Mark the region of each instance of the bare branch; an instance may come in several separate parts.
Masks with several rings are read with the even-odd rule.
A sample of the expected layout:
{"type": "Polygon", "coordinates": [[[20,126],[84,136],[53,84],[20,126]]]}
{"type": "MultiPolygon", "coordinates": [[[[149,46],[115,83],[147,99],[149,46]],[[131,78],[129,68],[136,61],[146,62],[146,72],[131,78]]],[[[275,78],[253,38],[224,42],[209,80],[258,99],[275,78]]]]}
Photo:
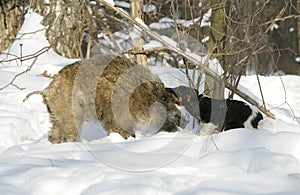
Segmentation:
{"type": "Polygon", "coordinates": [[[16,39],[20,39],[24,36],[29,34],[33,34],[47,29],[48,28],[43,28],[35,31],[23,33],[20,33],[21,36],[16,38],[16,39]]]}
{"type": "Polygon", "coordinates": [[[152,48],[144,50],[132,50],[122,51],[119,53],[124,54],[129,54],[133,55],[138,54],[148,54],[156,52],[169,51],[171,50],[167,47],[155,47],[153,48],[152,48]]]}
{"type": "Polygon", "coordinates": [[[19,87],[15,84],[14,83],[15,81],[19,76],[24,74],[28,72],[29,70],[30,72],[30,70],[36,61],[37,59],[36,57],[33,62],[26,70],[19,73],[15,75],[9,83],[4,86],[0,88],[0,90],[2,90],[6,88],[11,85],[16,87],[21,90],[23,90],[26,88],[21,88],[19,87]]]}
{"type": "MultiPolygon", "coordinates": [[[[206,66],[204,66],[188,52],[183,51],[180,49],[172,45],[166,41],[156,34],[152,32],[147,28],[146,28],[141,24],[132,19],[126,14],[115,7],[108,3],[104,0],[98,0],[98,2],[103,4],[107,7],[113,10],[118,14],[125,18],[140,28],[148,35],[154,39],[160,42],[167,47],[172,51],[182,56],[194,64],[198,66],[203,67],[204,72],[208,75],[215,79],[218,82],[223,82],[219,75],[218,75],[206,66]]],[[[275,119],[275,115],[270,112],[260,105],[253,99],[238,89],[236,89],[230,84],[226,81],[225,82],[225,87],[231,90],[235,90],[237,95],[238,95],[244,99],[251,104],[255,106],[261,111],[268,116],[275,119]]]]}
{"type": "Polygon", "coordinates": [[[0,61],[0,63],[10,62],[16,60],[24,61],[29,60],[35,58],[36,58],[40,55],[46,52],[51,48],[50,46],[46,46],[35,53],[20,57],[19,57],[16,55],[8,53],[1,53],[7,55],[15,56],[15,58],[3,60],[0,61]]]}
{"type": "Polygon", "coordinates": [[[49,46],[43,48],[37,52],[36,53],[25,56],[21,57],[23,58],[16,57],[18,58],[8,60],[0,61],[1,62],[6,62],[15,60],[20,59],[18,60],[24,61],[32,59],[34,59],[30,66],[27,67],[26,70],[23,71],[15,75],[9,83],[4,86],[0,88],[0,90],[2,90],[6,88],[11,85],[16,87],[21,90],[25,89],[26,88],[21,88],[19,87],[14,83],[17,78],[22,75],[30,71],[33,66],[40,55],[48,51],[51,47],[49,46]]]}

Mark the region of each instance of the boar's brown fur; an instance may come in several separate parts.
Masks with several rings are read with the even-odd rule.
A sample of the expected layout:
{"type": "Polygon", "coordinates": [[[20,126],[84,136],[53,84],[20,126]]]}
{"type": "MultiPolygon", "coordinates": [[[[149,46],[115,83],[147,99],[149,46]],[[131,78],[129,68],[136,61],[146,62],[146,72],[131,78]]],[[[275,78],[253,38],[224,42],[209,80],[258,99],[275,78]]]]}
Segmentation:
{"type": "Polygon", "coordinates": [[[52,125],[51,131],[49,135],[49,140],[54,143],[68,142],[73,141],[79,141],[80,129],[84,121],[99,119],[108,133],[117,132],[126,139],[130,136],[134,136],[137,129],[145,130],[159,128],[156,132],[162,130],[170,132],[177,131],[177,127],[180,123],[181,115],[175,104],[159,79],[146,68],[136,65],[124,57],[116,57],[99,55],[91,59],[66,66],[55,75],[49,86],[42,92],[43,98],[49,112],[52,125]],[[159,106],[151,109],[159,101],[159,106]],[[162,125],[158,124],[163,119],[162,125]]]}

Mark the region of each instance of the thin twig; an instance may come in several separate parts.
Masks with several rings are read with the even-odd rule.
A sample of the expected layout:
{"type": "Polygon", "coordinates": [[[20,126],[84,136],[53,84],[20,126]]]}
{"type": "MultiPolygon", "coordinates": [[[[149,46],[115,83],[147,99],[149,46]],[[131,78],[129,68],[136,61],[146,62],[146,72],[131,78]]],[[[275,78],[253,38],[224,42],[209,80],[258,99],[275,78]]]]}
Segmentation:
{"type": "Polygon", "coordinates": [[[32,59],[37,57],[42,54],[46,52],[51,48],[50,46],[46,46],[35,53],[20,57],[19,57],[16,55],[8,53],[4,53],[2,54],[8,55],[15,56],[15,58],[3,60],[0,61],[0,63],[9,62],[16,60],[24,61],[32,59]]]}
{"type": "Polygon", "coordinates": [[[258,66],[258,60],[256,55],[255,58],[255,64],[254,64],[256,72],[256,77],[258,82],[260,94],[261,94],[263,105],[265,109],[266,107],[266,105],[264,97],[262,88],[260,80],[258,74],[258,69],[257,64],[258,66]]]}
{"type": "Polygon", "coordinates": [[[272,20],[269,26],[265,32],[266,33],[270,32],[269,31],[275,23],[276,21],[281,20],[282,20],[282,16],[283,16],[288,6],[288,3],[284,3],[287,4],[285,6],[276,17],[274,20],[272,20]]]}
{"type": "Polygon", "coordinates": [[[35,31],[23,33],[19,33],[20,37],[15,38],[17,39],[20,39],[24,36],[29,34],[33,34],[47,29],[48,28],[43,28],[35,31]]]}
{"type": "MultiPolygon", "coordinates": [[[[202,64],[189,53],[191,52],[186,52],[172,45],[156,34],[151,31],[151,30],[147,28],[142,24],[132,19],[128,15],[121,11],[117,8],[111,5],[111,4],[104,0],[98,0],[98,2],[103,4],[131,22],[140,28],[151,37],[156,40],[160,42],[174,52],[177,53],[193,63],[194,64],[201,67],[202,66],[204,67],[204,72],[216,80],[216,82],[223,82],[223,80],[217,74],[207,67],[202,65],[202,64]]],[[[255,100],[238,89],[236,89],[236,94],[238,95],[251,104],[255,106],[261,111],[268,116],[275,119],[275,115],[268,110],[267,110],[256,102],[255,100]]],[[[231,90],[235,89],[232,85],[227,82],[225,82],[225,87],[231,90]]]]}
{"type": "Polygon", "coordinates": [[[155,47],[153,48],[152,48],[144,50],[130,50],[122,51],[119,53],[124,54],[129,54],[133,55],[138,54],[148,54],[156,52],[168,51],[171,50],[167,47],[155,47]]]}
{"type": "MultiPolygon", "coordinates": [[[[2,90],[6,88],[11,85],[16,87],[21,90],[25,89],[26,88],[21,88],[19,87],[15,84],[14,83],[15,81],[19,76],[24,74],[31,70],[31,69],[35,63],[38,58],[38,56],[44,53],[50,49],[50,46],[46,47],[45,47],[40,50],[34,54],[30,54],[30,55],[23,57],[26,59],[20,59],[24,61],[27,60],[31,59],[35,58],[34,59],[30,66],[27,67],[26,70],[23,71],[15,75],[9,83],[4,86],[0,88],[0,90],[2,90]]],[[[8,60],[11,61],[13,60],[8,60]]],[[[19,59],[18,57],[17,59],[19,59]]]]}

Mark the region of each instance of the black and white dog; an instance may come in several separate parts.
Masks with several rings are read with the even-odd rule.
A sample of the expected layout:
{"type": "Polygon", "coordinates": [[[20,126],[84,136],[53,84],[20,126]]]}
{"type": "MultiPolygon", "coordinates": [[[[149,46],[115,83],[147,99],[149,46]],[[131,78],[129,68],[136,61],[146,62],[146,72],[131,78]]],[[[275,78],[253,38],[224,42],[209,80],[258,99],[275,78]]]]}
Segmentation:
{"type": "Polygon", "coordinates": [[[172,96],[177,104],[184,107],[191,115],[201,123],[211,123],[216,126],[216,131],[225,131],[231,129],[240,128],[258,129],[258,124],[263,118],[262,114],[258,110],[258,109],[247,104],[241,101],[233,100],[226,99],[226,100],[213,99],[202,94],[198,94],[198,91],[186,86],[181,86],[174,88],[165,88],[172,96]]]}

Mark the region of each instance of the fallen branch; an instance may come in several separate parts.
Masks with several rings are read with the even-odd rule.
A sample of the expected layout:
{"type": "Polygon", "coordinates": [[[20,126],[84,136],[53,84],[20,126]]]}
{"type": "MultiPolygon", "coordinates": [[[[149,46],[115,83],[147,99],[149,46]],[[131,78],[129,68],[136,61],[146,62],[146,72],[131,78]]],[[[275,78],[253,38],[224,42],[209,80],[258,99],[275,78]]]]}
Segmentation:
{"type": "Polygon", "coordinates": [[[0,88],[0,90],[2,90],[6,88],[11,85],[16,87],[17,88],[21,90],[23,90],[26,88],[21,88],[14,84],[15,81],[19,76],[24,74],[31,70],[31,69],[35,63],[38,57],[39,56],[44,53],[48,51],[51,47],[49,46],[47,47],[45,47],[33,54],[28,55],[21,58],[17,57],[13,59],[6,60],[0,61],[1,62],[6,62],[15,60],[20,59],[18,60],[24,61],[29,60],[34,58],[34,59],[30,66],[27,67],[26,70],[23,71],[15,75],[9,83],[4,86],[0,88]]]}
{"type": "Polygon", "coordinates": [[[0,90],[2,90],[6,88],[11,85],[21,90],[23,90],[26,88],[22,88],[18,87],[15,83],[14,85],[14,82],[17,78],[18,77],[21,75],[22,75],[28,72],[29,70],[30,72],[30,70],[36,61],[37,59],[36,57],[33,62],[26,70],[19,73],[15,75],[9,83],[4,86],[0,88],[0,90]]]}
{"type": "MultiPolygon", "coordinates": [[[[135,25],[139,27],[145,33],[149,36],[156,40],[160,42],[166,47],[170,49],[172,51],[182,56],[194,64],[198,66],[203,67],[205,73],[213,78],[218,82],[224,82],[218,75],[206,66],[204,66],[196,59],[190,55],[189,54],[189,53],[182,50],[172,45],[153,32],[148,28],[138,22],[134,20],[129,16],[128,15],[104,0],[98,0],[98,2],[103,4],[131,22],[135,25]]],[[[226,81],[224,86],[230,90],[235,90],[235,93],[245,100],[246,101],[255,106],[262,112],[268,116],[275,119],[275,115],[268,110],[263,107],[253,99],[238,89],[235,89],[232,85],[227,82],[226,81]]]]}
{"type": "Polygon", "coordinates": [[[29,60],[35,58],[36,58],[40,55],[46,52],[51,48],[50,46],[46,46],[35,53],[20,57],[19,57],[16,55],[8,53],[1,53],[7,55],[15,56],[15,58],[2,60],[1,59],[0,63],[9,62],[16,60],[19,60],[23,62],[24,61],[29,60]]]}

